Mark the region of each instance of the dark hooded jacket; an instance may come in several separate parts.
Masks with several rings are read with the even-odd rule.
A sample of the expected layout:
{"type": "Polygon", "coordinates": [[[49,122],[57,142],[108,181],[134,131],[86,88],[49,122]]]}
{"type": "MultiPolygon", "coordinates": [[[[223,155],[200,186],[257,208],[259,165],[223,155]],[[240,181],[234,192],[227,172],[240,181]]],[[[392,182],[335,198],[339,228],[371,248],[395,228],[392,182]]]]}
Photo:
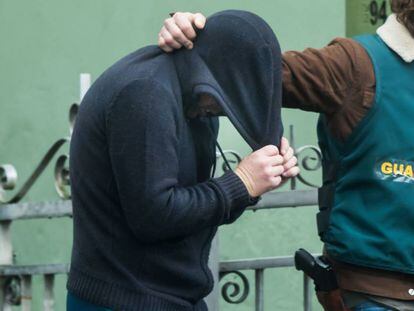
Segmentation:
{"type": "Polygon", "coordinates": [[[213,279],[207,265],[211,241],[219,225],[234,222],[252,201],[240,179],[231,170],[219,178],[209,178],[215,159],[215,145],[218,129],[218,120],[214,118],[187,119],[185,112],[189,105],[196,104],[199,93],[208,93],[217,100],[238,131],[254,150],[269,144],[278,144],[282,130],[280,119],[281,79],[281,57],[277,40],[268,25],[254,14],[238,11],[226,11],[210,16],[204,31],[200,32],[193,51],[180,50],[173,54],[164,54],[157,47],[151,46],[136,51],[117,62],[99,77],[82,101],[71,141],[70,166],[74,221],[74,240],[70,273],[67,287],[72,294],[95,304],[119,310],[206,310],[202,300],[212,289],[213,279]]]}

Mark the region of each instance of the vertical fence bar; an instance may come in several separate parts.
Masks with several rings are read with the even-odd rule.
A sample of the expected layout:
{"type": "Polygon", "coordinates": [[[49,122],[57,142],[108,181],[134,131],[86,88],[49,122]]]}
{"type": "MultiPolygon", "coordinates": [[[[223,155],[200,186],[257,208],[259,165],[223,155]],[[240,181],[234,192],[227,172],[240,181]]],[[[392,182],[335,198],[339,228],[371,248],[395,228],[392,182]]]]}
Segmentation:
{"type": "Polygon", "coordinates": [[[2,311],[6,310],[5,292],[4,291],[5,283],[6,279],[5,278],[0,276],[0,311],[2,311]]]}
{"type": "Polygon", "coordinates": [[[81,73],[80,76],[80,100],[79,104],[81,102],[84,96],[90,87],[91,85],[91,75],[88,73],[81,73]]]}
{"type": "Polygon", "coordinates": [[[30,275],[23,275],[21,281],[21,295],[22,293],[21,300],[21,310],[24,311],[31,311],[32,299],[32,276],[30,275]]]}
{"type": "Polygon", "coordinates": [[[51,274],[47,274],[45,275],[44,276],[44,298],[43,302],[44,306],[44,311],[53,311],[54,309],[54,283],[55,275],[51,274]]]}
{"type": "Polygon", "coordinates": [[[11,221],[1,221],[0,224],[0,265],[11,265],[13,261],[13,255],[11,237],[11,221]]]}
{"type": "MultiPolygon", "coordinates": [[[[11,238],[11,221],[1,221],[0,224],[0,265],[11,265],[13,262],[13,252],[11,238]]],[[[0,276],[0,311],[10,310],[10,306],[6,303],[5,298],[4,285],[5,287],[6,278],[0,276]]]]}
{"type": "Polygon", "coordinates": [[[256,311],[264,311],[264,270],[262,269],[257,269],[259,270],[255,270],[255,301],[256,311]]]}
{"type": "Polygon", "coordinates": [[[303,293],[304,297],[303,301],[304,305],[304,311],[312,311],[312,291],[311,280],[308,276],[304,274],[303,283],[303,293]]]}

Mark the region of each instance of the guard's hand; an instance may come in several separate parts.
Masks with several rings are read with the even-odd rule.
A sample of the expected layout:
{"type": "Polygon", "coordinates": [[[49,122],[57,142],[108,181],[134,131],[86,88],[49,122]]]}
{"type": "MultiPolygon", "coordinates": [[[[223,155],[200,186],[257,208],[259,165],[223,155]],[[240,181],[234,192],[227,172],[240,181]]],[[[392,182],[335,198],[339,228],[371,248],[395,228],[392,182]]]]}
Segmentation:
{"type": "Polygon", "coordinates": [[[268,145],[254,152],[242,160],[238,167],[236,168],[235,172],[244,183],[251,197],[258,197],[265,193],[278,187],[282,181],[282,174],[284,173],[284,169],[283,165],[284,159],[279,153],[279,149],[273,145],[268,145]]]}
{"type": "Polygon", "coordinates": [[[294,156],[294,151],[292,147],[290,147],[289,141],[284,137],[282,137],[281,142],[280,149],[280,153],[283,157],[284,161],[283,162],[284,171],[282,175],[284,179],[295,177],[300,173],[300,169],[297,165],[297,159],[295,155],[294,156]]]}
{"type": "Polygon", "coordinates": [[[188,49],[193,49],[193,42],[196,37],[196,32],[194,28],[199,29],[203,29],[205,25],[206,19],[201,13],[177,12],[172,17],[165,19],[164,24],[159,33],[158,43],[159,47],[166,52],[170,52],[175,49],[179,49],[184,46],[188,49]]]}

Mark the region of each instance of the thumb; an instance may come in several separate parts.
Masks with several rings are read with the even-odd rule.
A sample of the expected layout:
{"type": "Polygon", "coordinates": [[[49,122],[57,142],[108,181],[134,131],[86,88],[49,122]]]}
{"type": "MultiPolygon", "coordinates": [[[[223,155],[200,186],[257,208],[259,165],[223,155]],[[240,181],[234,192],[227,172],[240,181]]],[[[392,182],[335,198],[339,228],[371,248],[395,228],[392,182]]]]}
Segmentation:
{"type": "Polygon", "coordinates": [[[193,18],[194,24],[198,29],[203,29],[205,25],[206,21],[206,17],[200,13],[196,13],[195,15],[194,13],[194,20],[193,18]]]}

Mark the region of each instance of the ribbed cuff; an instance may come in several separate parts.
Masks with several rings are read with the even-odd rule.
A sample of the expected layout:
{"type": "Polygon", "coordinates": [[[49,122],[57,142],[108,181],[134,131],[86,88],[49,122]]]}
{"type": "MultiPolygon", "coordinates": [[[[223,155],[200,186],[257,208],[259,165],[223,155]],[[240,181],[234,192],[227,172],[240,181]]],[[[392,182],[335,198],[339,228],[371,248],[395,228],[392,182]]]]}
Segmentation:
{"type": "Polygon", "coordinates": [[[252,205],[252,199],[249,194],[244,184],[240,178],[232,171],[227,171],[224,175],[220,177],[215,179],[215,182],[221,190],[224,196],[226,202],[225,207],[224,215],[223,224],[228,224],[234,222],[243,212],[247,206],[252,205]]]}

